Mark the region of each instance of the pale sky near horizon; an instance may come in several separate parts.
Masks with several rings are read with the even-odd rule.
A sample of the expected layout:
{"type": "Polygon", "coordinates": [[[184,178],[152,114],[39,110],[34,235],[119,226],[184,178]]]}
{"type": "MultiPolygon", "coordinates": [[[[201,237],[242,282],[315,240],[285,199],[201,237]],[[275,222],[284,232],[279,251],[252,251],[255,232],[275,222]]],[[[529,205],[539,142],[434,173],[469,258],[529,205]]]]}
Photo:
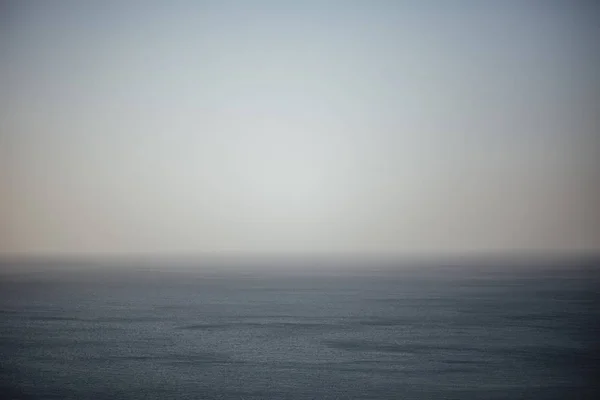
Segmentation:
{"type": "Polygon", "coordinates": [[[598,137],[600,48],[599,8],[588,2],[501,1],[497,2],[452,1],[3,1],[0,10],[0,254],[245,253],[450,253],[521,251],[600,251],[600,141],[598,137]]]}

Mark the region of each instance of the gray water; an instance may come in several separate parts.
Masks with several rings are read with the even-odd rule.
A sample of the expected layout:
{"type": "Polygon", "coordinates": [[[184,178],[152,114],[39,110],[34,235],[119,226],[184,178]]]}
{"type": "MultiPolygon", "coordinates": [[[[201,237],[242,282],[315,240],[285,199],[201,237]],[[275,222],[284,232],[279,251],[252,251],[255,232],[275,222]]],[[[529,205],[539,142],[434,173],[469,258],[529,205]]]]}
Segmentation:
{"type": "Polygon", "coordinates": [[[548,268],[405,268],[363,271],[333,271],[317,273],[221,272],[195,272],[191,269],[151,270],[125,268],[87,272],[52,272],[2,275],[0,287],[0,392],[5,398],[24,399],[584,399],[598,398],[599,333],[600,317],[598,291],[600,281],[597,269],[568,266],[548,268]]]}

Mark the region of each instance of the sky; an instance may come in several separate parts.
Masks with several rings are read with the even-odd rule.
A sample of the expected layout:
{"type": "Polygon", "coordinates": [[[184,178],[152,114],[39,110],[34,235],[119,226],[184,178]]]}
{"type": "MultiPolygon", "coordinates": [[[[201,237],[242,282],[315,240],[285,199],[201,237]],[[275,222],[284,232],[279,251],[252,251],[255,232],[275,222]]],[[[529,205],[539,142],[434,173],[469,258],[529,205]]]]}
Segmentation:
{"type": "Polygon", "coordinates": [[[0,254],[50,255],[59,254],[221,254],[276,253],[461,254],[477,252],[583,252],[600,250],[600,143],[599,132],[600,8],[587,1],[237,1],[2,1],[0,13],[0,254]]]}

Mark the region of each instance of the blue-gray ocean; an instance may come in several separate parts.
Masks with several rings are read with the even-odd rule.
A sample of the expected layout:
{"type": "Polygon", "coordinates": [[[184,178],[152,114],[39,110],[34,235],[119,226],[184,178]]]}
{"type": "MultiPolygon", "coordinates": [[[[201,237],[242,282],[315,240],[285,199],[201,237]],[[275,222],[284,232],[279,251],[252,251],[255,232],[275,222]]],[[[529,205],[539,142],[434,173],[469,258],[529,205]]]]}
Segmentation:
{"type": "Polygon", "coordinates": [[[15,268],[0,275],[0,395],[9,399],[453,399],[599,399],[600,329],[600,266],[589,262],[547,266],[499,265],[427,267],[343,268],[308,268],[238,269],[111,267],[30,270],[15,268]]]}

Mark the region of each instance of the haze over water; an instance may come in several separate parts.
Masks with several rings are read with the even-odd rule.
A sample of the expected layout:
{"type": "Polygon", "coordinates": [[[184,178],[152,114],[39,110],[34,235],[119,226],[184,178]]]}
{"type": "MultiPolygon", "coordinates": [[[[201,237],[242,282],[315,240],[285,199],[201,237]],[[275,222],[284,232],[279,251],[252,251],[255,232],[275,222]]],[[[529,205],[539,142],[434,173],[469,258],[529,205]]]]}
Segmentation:
{"type": "Polygon", "coordinates": [[[598,107],[598,8],[590,2],[544,4],[508,1],[481,4],[477,2],[303,1],[110,1],[2,2],[0,93],[0,252],[15,254],[248,254],[327,253],[450,254],[529,251],[579,253],[600,249],[598,107]]]}
{"type": "Polygon", "coordinates": [[[357,1],[3,1],[0,12],[0,399],[600,399],[598,383],[600,310],[600,144],[598,121],[600,8],[591,2],[357,1]]]}

